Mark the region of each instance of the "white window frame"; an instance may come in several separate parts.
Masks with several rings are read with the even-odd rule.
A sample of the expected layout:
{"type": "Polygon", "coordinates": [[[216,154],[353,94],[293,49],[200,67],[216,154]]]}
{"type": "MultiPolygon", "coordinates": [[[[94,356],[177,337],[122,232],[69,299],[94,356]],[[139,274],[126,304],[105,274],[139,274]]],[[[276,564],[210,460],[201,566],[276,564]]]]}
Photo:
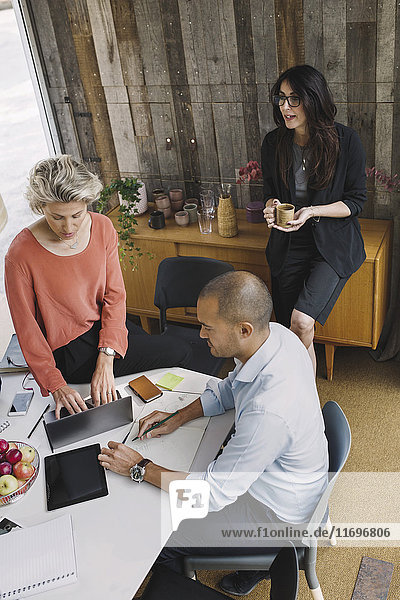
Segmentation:
{"type": "Polygon", "coordinates": [[[37,103],[45,137],[50,154],[54,155],[62,153],[62,149],[58,132],[52,109],[51,102],[47,89],[33,28],[26,0],[12,0],[13,7],[15,14],[26,59],[37,103]]]}

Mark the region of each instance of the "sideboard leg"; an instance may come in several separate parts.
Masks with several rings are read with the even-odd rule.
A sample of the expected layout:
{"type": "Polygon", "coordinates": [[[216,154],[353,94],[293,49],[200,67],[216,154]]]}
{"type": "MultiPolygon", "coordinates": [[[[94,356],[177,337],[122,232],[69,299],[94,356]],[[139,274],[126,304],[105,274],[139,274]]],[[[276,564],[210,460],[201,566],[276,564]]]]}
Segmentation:
{"type": "Polygon", "coordinates": [[[140,315],[140,320],[142,328],[148,333],[151,334],[151,325],[150,318],[142,315],[140,315]]]}
{"type": "Polygon", "coordinates": [[[336,347],[335,345],[327,343],[325,343],[325,354],[326,366],[327,380],[332,382],[333,376],[334,356],[336,347]]]}

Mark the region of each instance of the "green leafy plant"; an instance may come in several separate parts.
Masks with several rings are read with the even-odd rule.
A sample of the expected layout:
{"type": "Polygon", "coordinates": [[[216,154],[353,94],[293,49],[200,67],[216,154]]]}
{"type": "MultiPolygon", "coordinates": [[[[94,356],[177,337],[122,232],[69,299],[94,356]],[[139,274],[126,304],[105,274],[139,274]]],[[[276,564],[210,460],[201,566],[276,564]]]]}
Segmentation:
{"type": "Polygon", "coordinates": [[[99,198],[97,208],[99,213],[103,213],[107,212],[111,198],[118,192],[123,202],[119,206],[118,220],[119,226],[117,231],[119,238],[119,253],[121,263],[127,257],[130,264],[133,270],[137,268],[137,258],[141,257],[143,253],[133,240],[137,223],[136,216],[138,211],[136,206],[140,200],[138,193],[143,184],[134,177],[128,177],[120,179],[113,179],[109,185],[104,186],[99,198]]]}

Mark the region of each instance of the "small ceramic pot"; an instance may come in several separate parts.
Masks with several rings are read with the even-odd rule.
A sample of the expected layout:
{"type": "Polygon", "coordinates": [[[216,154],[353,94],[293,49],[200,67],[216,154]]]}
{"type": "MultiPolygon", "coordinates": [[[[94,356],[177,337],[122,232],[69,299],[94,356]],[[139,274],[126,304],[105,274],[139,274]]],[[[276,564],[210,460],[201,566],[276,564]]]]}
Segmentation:
{"type": "Polygon", "coordinates": [[[157,207],[159,210],[169,208],[171,207],[170,201],[167,195],[160,195],[155,198],[155,202],[157,207]]]}
{"type": "Polygon", "coordinates": [[[184,203],[183,199],[179,200],[172,200],[171,198],[171,206],[173,211],[178,212],[176,211],[181,211],[184,203]]]}
{"type": "Polygon", "coordinates": [[[197,222],[197,204],[193,203],[188,203],[190,204],[185,204],[183,208],[189,215],[189,223],[193,223],[197,222]]]}
{"type": "Polygon", "coordinates": [[[175,220],[178,226],[187,226],[189,223],[189,215],[187,211],[183,210],[184,211],[180,211],[175,214],[175,220]]]}
{"type": "Polygon", "coordinates": [[[161,195],[165,195],[165,191],[164,190],[160,188],[161,189],[154,189],[152,193],[153,195],[153,199],[155,202],[156,197],[161,195]]]}
{"type": "Polygon", "coordinates": [[[169,191],[169,195],[171,202],[174,201],[179,201],[183,200],[183,190],[179,188],[175,188],[177,189],[172,189],[169,191]]]}
{"type": "Polygon", "coordinates": [[[169,207],[163,208],[159,208],[160,211],[164,213],[165,220],[172,217],[172,210],[170,206],[169,207]]]}

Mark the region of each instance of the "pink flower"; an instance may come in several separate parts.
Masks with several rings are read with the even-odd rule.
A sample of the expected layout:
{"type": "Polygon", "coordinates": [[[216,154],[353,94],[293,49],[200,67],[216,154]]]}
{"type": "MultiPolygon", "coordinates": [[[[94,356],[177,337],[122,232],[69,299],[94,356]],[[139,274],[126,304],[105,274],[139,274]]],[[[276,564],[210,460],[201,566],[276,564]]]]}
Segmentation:
{"type": "Polygon", "coordinates": [[[236,183],[240,183],[249,182],[252,180],[258,180],[262,178],[262,172],[259,163],[256,161],[249,161],[246,167],[241,167],[239,170],[239,178],[236,183]]]}

